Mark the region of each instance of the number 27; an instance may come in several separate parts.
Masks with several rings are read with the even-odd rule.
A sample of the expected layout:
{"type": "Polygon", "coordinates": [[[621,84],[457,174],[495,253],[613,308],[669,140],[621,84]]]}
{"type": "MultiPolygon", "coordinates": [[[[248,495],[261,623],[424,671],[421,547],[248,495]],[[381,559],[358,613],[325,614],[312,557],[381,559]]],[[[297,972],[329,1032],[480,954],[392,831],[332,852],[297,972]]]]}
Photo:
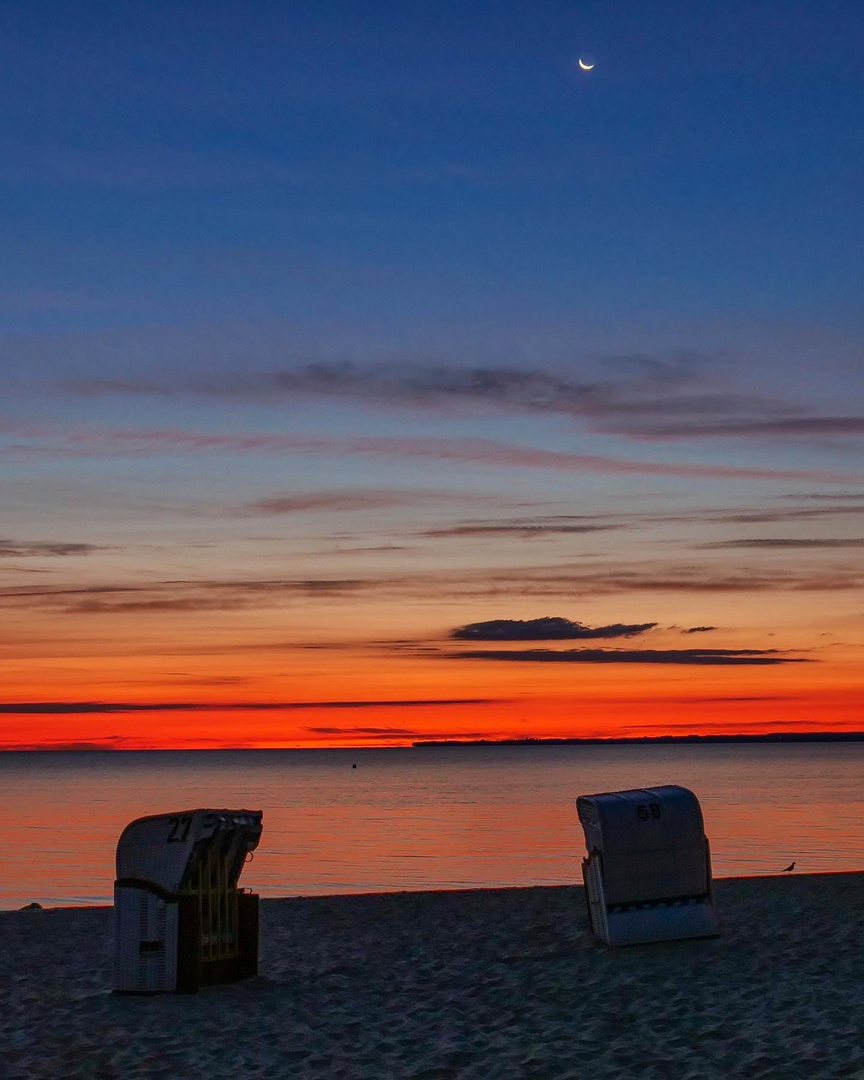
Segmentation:
{"type": "Polygon", "coordinates": [[[192,820],[190,816],[168,818],[171,827],[167,839],[167,843],[181,843],[185,841],[188,835],[192,820]]]}

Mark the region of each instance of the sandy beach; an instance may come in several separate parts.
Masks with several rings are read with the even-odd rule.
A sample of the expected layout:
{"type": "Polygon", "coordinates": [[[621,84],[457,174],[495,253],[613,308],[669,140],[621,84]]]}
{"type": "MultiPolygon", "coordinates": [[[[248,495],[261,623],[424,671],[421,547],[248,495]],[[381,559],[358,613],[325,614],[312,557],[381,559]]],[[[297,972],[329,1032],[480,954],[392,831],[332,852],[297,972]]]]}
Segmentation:
{"type": "Polygon", "coordinates": [[[111,994],[112,909],[62,909],[0,913],[0,1072],[6,1080],[53,1078],[332,1078],[336,1080],[496,1080],[770,1078],[776,1080],[864,1076],[864,873],[723,880],[716,884],[722,938],[612,950],[596,945],[588,933],[582,888],[563,887],[262,900],[260,976],[244,983],[207,989],[194,996],[120,997],[111,994]]]}

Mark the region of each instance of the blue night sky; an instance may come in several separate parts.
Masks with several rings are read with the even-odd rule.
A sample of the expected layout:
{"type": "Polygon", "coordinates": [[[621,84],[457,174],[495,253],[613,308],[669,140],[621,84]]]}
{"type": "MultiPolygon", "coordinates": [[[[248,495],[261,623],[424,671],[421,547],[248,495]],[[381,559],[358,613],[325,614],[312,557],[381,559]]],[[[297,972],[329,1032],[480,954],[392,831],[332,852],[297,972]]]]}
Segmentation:
{"type": "MultiPolygon", "coordinates": [[[[0,492],[5,510],[0,545],[0,593],[17,628],[0,639],[0,666],[16,700],[40,700],[48,670],[54,699],[199,694],[216,668],[237,680],[231,699],[320,699],[332,665],[346,663],[346,695],[359,699],[485,695],[500,676],[525,680],[511,692],[567,700],[572,672],[442,653],[448,632],[475,619],[561,617],[592,624],[656,623],[651,648],[670,650],[685,623],[718,625],[714,646],[811,650],[807,690],[861,701],[864,398],[863,7],[847,2],[369,2],[60,4],[7,2],[0,14],[0,492]],[[185,641],[187,684],[169,674],[156,645],[185,641]],[[289,679],[276,669],[287,641],[297,652],[289,679]],[[259,650],[241,671],[238,641],[259,650]]],[[[669,699],[666,665],[632,693],[669,699]]],[[[0,744],[25,738],[10,720],[0,744]]]]}

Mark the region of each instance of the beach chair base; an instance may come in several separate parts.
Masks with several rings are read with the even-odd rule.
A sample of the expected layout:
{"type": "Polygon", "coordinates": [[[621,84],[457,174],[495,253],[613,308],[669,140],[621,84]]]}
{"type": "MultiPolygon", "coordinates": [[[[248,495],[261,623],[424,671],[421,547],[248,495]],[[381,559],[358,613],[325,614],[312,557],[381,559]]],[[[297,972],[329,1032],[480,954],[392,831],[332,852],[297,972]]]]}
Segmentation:
{"type": "Polygon", "coordinates": [[[583,876],[590,927],[595,936],[609,946],[623,946],[666,941],[717,937],[719,933],[713,899],[710,893],[700,896],[666,898],[638,904],[609,904],[606,899],[603,882],[602,857],[595,851],[582,862],[583,876]]]}

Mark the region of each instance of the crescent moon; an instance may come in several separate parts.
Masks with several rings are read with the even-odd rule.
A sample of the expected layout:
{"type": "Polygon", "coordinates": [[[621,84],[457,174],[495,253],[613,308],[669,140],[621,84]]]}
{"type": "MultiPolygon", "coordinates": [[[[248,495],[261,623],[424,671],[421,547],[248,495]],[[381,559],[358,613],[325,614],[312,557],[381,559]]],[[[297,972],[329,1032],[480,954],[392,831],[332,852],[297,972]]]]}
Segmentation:
{"type": "Polygon", "coordinates": [[[589,64],[585,64],[581,58],[579,58],[578,63],[580,68],[585,71],[589,71],[593,69],[595,65],[594,63],[589,64]]]}

